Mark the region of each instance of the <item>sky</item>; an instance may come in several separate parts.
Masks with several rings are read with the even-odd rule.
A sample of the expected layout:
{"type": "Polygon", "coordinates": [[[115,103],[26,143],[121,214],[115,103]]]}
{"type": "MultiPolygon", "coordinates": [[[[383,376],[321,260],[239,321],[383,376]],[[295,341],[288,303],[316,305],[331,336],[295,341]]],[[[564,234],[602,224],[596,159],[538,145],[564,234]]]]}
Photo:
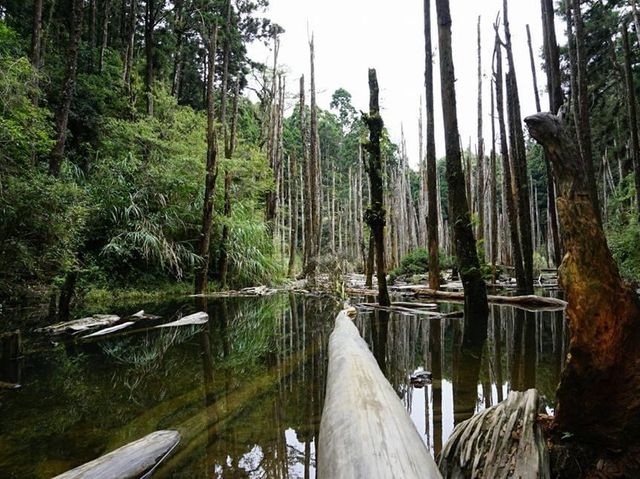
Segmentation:
{"type": "MultiPolygon", "coordinates": [[[[376,68],[380,87],[381,114],[393,141],[399,144],[403,128],[410,164],[416,168],[419,161],[418,119],[421,100],[424,96],[424,33],[422,0],[408,0],[392,2],[385,0],[271,0],[266,16],[286,29],[281,38],[278,66],[287,74],[287,89],[290,94],[288,115],[296,103],[299,77],[304,74],[309,88],[309,39],[312,33],[315,39],[316,85],[319,107],[328,110],[332,93],[340,87],[352,93],[354,107],[359,110],[368,110],[368,68],[376,68]]],[[[477,133],[477,18],[481,14],[484,129],[485,144],[490,148],[491,136],[490,111],[490,80],[494,36],[493,23],[502,6],[502,0],[450,0],[456,85],[458,121],[462,143],[475,149],[477,133]]],[[[540,52],[542,43],[540,2],[529,0],[510,0],[509,15],[522,115],[535,114],[535,101],[526,34],[526,24],[530,23],[542,108],[549,105],[546,92],[546,78],[541,68],[540,52]]],[[[444,156],[444,138],[440,92],[438,47],[435,2],[432,1],[432,44],[434,48],[434,85],[437,156],[444,156]]],[[[259,45],[253,45],[248,52],[254,60],[273,65],[272,51],[259,45]]],[[[557,25],[557,35],[562,38],[562,27],[557,25]]]]}

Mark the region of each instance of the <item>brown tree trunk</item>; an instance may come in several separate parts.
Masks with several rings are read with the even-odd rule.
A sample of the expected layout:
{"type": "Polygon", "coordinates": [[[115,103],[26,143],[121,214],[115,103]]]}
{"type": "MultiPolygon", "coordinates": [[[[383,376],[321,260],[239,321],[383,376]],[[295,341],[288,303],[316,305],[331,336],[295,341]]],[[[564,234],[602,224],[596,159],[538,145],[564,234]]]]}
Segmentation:
{"type": "Polygon", "coordinates": [[[40,68],[41,62],[42,27],[43,0],[35,0],[33,5],[32,28],[32,34],[30,58],[32,66],[36,69],[40,68]]]}
{"type": "Polygon", "coordinates": [[[180,95],[180,85],[182,73],[183,60],[182,50],[184,35],[183,0],[177,0],[175,3],[175,28],[176,42],[174,56],[174,64],[173,68],[171,94],[178,99],[180,95]]]}
{"type": "Polygon", "coordinates": [[[439,247],[438,232],[438,215],[437,172],[435,142],[435,133],[433,79],[433,52],[431,34],[431,0],[424,0],[424,25],[425,47],[425,70],[426,112],[426,160],[427,182],[427,227],[429,258],[429,285],[431,289],[438,290],[440,285],[439,247]]]}
{"type": "Polygon", "coordinates": [[[216,179],[218,171],[217,164],[217,140],[215,126],[215,104],[214,91],[215,59],[217,40],[217,26],[213,26],[206,40],[207,44],[208,69],[207,84],[207,143],[206,166],[205,188],[203,206],[202,228],[200,236],[199,249],[199,255],[203,260],[196,270],[195,279],[195,294],[203,294],[207,293],[210,250],[210,243],[213,218],[213,205],[216,179]]]}
{"type": "Polygon", "coordinates": [[[57,119],[57,140],[49,160],[49,173],[55,177],[59,176],[66,146],[68,121],[72,103],[75,93],[78,55],[82,31],[82,19],[83,13],[82,0],[73,0],[71,16],[71,27],[69,45],[67,51],[67,61],[62,99],[62,103],[58,112],[57,119]]]}
{"type": "Polygon", "coordinates": [[[522,254],[518,231],[517,213],[515,197],[513,192],[509,154],[506,129],[504,115],[504,101],[503,80],[502,57],[500,42],[496,32],[495,57],[495,65],[496,69],[495,73],[496,103],[500,136],[500,142],[502,161],[503,187],[503,194],[506,206],[506,215],[508,220],[513,262],[517,284],[520,290],[524,292],[526,283],[522,258],[522,254]]]}
{"type": "Polygon", "coordinates": [[[627,108],[631,141],[631,153],[635,174],[636,198],[639,217],[640,215],[640,148],[638,132],[637,115],[637,108],[631,60],[631,53],[629,43],[628,32],[626,22],[622,27],[622,34],[624,54],[624,66],[626,87],[627,99],[627,108]]]}
{"type": "Polygon", "coordinates": [[[374,238],[379,297],[378,301],[381,306],[391,306],[387,287],[386,276],[384,246],[385,211],[384,202],[383,179],[382,175],[383,169],[380,144],[383,131],[383,121],[380,115],[379,100],[379,88],[375,69],[369,69],[370,110],[368,115],[364,115],[364,119],[369,131],[369,140],[364,146],[369,155],[366,166],[370,181],[371,204],[366,213],[366,220],[372,232],[374,238]]]}
{"type": "Polygon", "coordinates": [[[496,147],[495,116],[495,95],[493,85],[491,85],[491,123],[492,145],[490,156],[490,166],[491,184],[490,199],[491,217],[490,222],[491,256],[491,261],[493,281],[495,283],[497,279],[496,265],[498,258],[498,215],[497,192],[496,147]]]}
{"type": "Polygon", "coordinates": [[[127,44],[123,77],[123,81],[131,99],[133,96],[132,79],[132,75],[135,45],[136,22],[137,10],[137,0],[130,0],[128,16],[127,39],[127,44]]]}
{"type": "Polygon", "coordinates": [[[465,301],[464,306],[464,326],[463,343],[465,347],[470,346],[479,338],[486,337],[487,330],[488,310],[486,287],[479,264],[466,195],[459,145],[459,135],[456,106],[455,79],[451,39],[451,18],[448,0],[436,0],[440,54],[441,91],[445,134],[447,179],[449,190],[449,217],[452,224],[457,259],[464,290],[465,301]]]}
{"type": "Polygon", "coordinates": [[[314,239],[313,243],[314,249],[314,265],[320,252],[321,242],[321,200],[322,192],[320,180],[320,157],[319,152],[317,111],[315,77],[315,55],[314,40],[312,35],[310,46],[310,139],[310,164],[311,168],[309,172],[312,183],[311,197],[309,198],[312,203],[312,222],[314,239]]]}
{"type": "Polygon", "coordinates": [[[554,421],[559,431],[570,431],[580,440],[593,442],[607,448],[614,449],[626,443],[637,443],[640,437],[640,373],[638,369],[640,336],[640,305],[636,292],[623,282],[607,245],[605,236],[589,194],[589,186],[578,150],[561,121],[553,115],[542,113],[525,119],[532,137],[544,147],[552,163],[558,187],[557,206],[564,234],[566,253],[560,268],[560,282],[565,292],[568,303],[566,311],[571,333],[568,358],[557,393],[557,403],[554,421]]]}

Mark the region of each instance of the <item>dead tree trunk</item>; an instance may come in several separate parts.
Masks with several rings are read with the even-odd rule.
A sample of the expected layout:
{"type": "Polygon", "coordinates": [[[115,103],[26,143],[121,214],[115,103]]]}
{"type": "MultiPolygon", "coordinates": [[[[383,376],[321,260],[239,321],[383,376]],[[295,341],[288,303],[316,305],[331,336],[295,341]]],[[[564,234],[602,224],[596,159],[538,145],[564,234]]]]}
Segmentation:
{"type": "Polygon", "coordinates": [[[539,112],[541,111],[541,107],[539,94],[537,80],[537,75],[535,65],[534,53],[533,52],[531,34],[529,24],[527,24],[526,27],[528,46],[529,53],[530,59],[530,64],[532,73],[534,94],[535,98],[536,107],[536,111],[539,112]]]}
{"type": "Polygon", "coordinates": [[[215,59],[217,40],[217,26],[214,25],[207,41],[208,59],[207,94],[207,144],[205,190],[204,194],[202,226],[199,245],[199,254],[202,259],[200,264],[196,270],[195,279],[195,294],[206,294],[208,283],[211,231],[213,220],[213,205],[216,179],[218,171],[217,164],[217,140],[215,126],[215,104],[214,91],[215,59]]]}
{"type": "Polygon", "coordinates": [[[385,216],[383,182],[383,169],[380,144],[383,131],[383,121],[380,115],[379,100],[379,89],[375,69],[369,69],[370,109],[369,114],[363,118],[369,130],[369,141],[363,145],[369,156],[365,165],[370,179],[371,204],[366,213],[366,220],[371,230],[374,241],[379,297],[378,301],[381,306],[391,306],[387,288],[385,262],[384,241],[385,216]]]}
{"type": "Polygon", "coordinates": [[[498,118],[502,163],[503,185],[503,194],[506,206],[506,213],[509,225],[509,231],[512,249],[513,264],[514,266],[516,279],[519,289],[524,293],[526,283],[522,258],[522,254],[518,231],[517,214],[515,196],[513,192],[507,137],[504,115],[504,99],[501,43],[496,30],[495,57],[495,64],[496,70],[494,74],[495,79],[496,97],[496,103],[498,118]]]}
{"type": "Polygon", "coordinates": [[[427,182],[427,227],[429,258],[429,287],[435,290],[439,289],[440,276],[439,255],[438,224],[438,214],[437,173],[435,142],[435,133],[433,79],[433,58],[431,34],[431,0],[424,0],[424,25],[425,47],[425,74],[426,106],[426,160],[427,182]]]}
{"type": "Polygon", "coordinates": [[[484,163],[485,149],[484,145],[483,132],[482,78],[481,43],[481,17],[478,15],[477,32],[477,54],[478,62],[477,77],[478,87],[477,110],[477,169],[478,173],[477,196],[478,218],[478,241],[484,240],[484,226],[485,222],[484,211],[485,182],[484,163]]]}
{"type": "Polygon", "coordinates": [[[525,119],[532,137],[544,147],[552,163],[558,187],[557,205],[565,240],[566,253],[560,268],[560,283],[565,291],[568,304],[566,311],[571,333],[568,358],[557,393],[555,423],[559,431],[570,431],[580,440],[592,442],[613,449],[640,440],[640,372],[637,365],[640,360],[640,304],[635,291],[623,282],[607,245],[605,236],[589,193],[589,186],[577,148],[559,118],[543,112],[525,119]]]}
{"type": "Polygon", "coordinates": [[[466,345],[478,338],[486,337],[487,329],[488,308],[486,287],[479,264],[465,189],[459,145],[459,135],[456,106],[455,79],[451,39],[451,18],[448,0],[436,0],[439,38],[442,106],[445,131],[447,179],[449,189],[449,216],[453,226],[453,233],[457,259],[465,295],[464,315],[465,313],[463,345],[466,345]]]}
{"type": "Polygon", "coordinates": [[[83,2],[80,0],[73,0],[70,23],[70,36],[69,45],[67,51],[67,61],[62,99],[62,103],[58,112],[57,119],[57,136],[56,143],[49,159],[49,173],[55,177],[59,176],[64,155],[67,137],[67,129],[70,111],[75,92],[77,72],[78,54],[82,32],[83,2]]]}

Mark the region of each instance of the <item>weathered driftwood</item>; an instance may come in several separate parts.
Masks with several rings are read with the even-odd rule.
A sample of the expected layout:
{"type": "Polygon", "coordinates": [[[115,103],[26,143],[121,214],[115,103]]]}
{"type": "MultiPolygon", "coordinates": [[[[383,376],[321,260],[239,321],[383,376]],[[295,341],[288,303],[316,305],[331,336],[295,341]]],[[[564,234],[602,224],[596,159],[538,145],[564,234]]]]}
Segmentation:
{"type": "Polygon", "coordinates": [[[105,328],[90,334],[81,337],[81,339],[86,339],[98,337],[105,336],[124,329],[136,323],[133,321],[128,321],[111,327],[105,328]]]}
{"type": "Polygon", "coordinates": [[[532,389],[525,392],[511,392],[506,400],[461,423],[456,427],[443,449],[438,462],[440,470],[445,478],[459,479],[466,478],[518,478],[545,479],[550,477],[549,455],[544,436],[536,420],[541,407],[540,398],[536,390],[532,389]]]}
{"type": "Polygon", "coordinates": [[[142,320],[151,321],[161,319],[161,316],[151,314],[147,313],[143,310],[141,310],[136,313],[132,314],[128,319],[132,319],[138,321],[142,320]]]}
{"type": "Polygon", "coordinates": [[[55,477],[54,479],[124,479],[147,478],[155,468],[176,446],[180,440],[180,434],[176,431],[164,430],[154,432],[136,441],[126,445],[94,460],[55,477]]]}
{"type": "Polygon", "coordinates": [[[334,330],[330,337],[328,375],[325,400],[320,429],[320,442],[318,450],[318,477],[328,479],[353,478],[380,478],[401,477],[406,479],[417,478],[437,478],[441,477],[431,456],[398,396],[381,371],[373,355],[347,313],[354,309],[342,311],[336,319],[334,330]]]}
{"type": "Polygon", "coordinates": [[[6,382],[0,381],[0,389],[6,389],[10,390],[22,388],[20,384],[6,382]]]}
{"type": "Polygon", "coordinates": [[[118,315],[97,314],[92,316],[71,321],[58,323],[42,328],[36,329],[36,332],[42,332],[54,335],[65,334],[76,334],[94,329],[105,326],[110,326],[116,323],[121,319],[118,315]]]}
{"type": "MultiPolygon", "coordinates": [[[[488,303],[509,305],[523,309],[542,310],[562,310],[566,307],[567,302],[558,298],[544,297],[534,295],[514,296],[509,296],[487,295],[488,303]]],[[[456,302],[464,301],[464,292],[437,291],[422,287],[414,287],[411,289],[417,297],[456,302]]]]}
{"type": "Polygon", "coordinates": [[[193,325],[199,325],[207,323],[209,318],[208,314],[204,312],[199,312],[184,317],[175,321],[155,326],[155,328],[179,327],[193,325]]]}

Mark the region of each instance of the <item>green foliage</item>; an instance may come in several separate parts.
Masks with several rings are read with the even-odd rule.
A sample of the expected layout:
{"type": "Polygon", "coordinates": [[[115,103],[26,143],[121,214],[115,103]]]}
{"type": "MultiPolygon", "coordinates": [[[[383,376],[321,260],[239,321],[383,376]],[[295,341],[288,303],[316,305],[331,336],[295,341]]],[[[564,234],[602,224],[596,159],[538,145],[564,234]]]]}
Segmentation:
{"type": "Polygon", "coordinates": [[[609,207],[610,215],[606,230],[608,244],[613,256],[617,263],[622,277],[630,281],[640,282],[640,227],[637,210],[631,199],[635,198],[634,177],[632,173],[624,179],[615,195],[610,201],[609,207]]]}
{"type": "MultiPolygon", "coordinates": [[[[425,248],[417,248],[406,255],[402,260],[399,266],[390,273],[390,278],[393,282],[397,277],[405,276],[409,277],[415,275],[425,274],[429,272],[429,251],[425,248]]],[[[455,259],[446,255],[443,250],[440,250],[439,255],[439,263],[441,271],[453,267],[455,259]]]]}

